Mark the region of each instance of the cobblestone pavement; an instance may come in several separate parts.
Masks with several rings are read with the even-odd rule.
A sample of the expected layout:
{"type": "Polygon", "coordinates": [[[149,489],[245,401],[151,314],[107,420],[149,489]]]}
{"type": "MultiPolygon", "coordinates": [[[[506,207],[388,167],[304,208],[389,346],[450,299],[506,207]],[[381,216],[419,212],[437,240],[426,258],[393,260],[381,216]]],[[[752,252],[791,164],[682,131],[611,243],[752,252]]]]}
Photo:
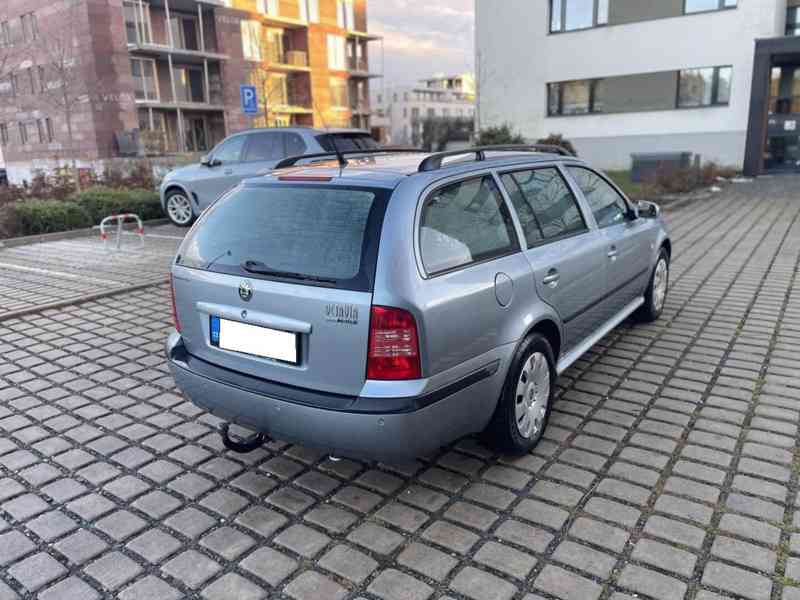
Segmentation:
{"type": "Polygon", "coordinates": [[[115,249],[115,234],[111,235],[107,250],[97,236],[48,242],[5,248],[0,244],[0,317],[11,312],[33,308],[55,302],[76,299],[89,294],[120,289],[150,281],[161,280],[180,242],[180,233],[166,227],[158,227],[148,233],[144,246],[140,245],[138,236],[126,233],[120,250],[115,249]]]}
{"type": "Polygon", "coordinates": [[[332,461],[310,450],[275,442],[247,456],[222,451],[215,419],[183,400],[174,387],[161,353],[169,322],[168,291],[164,285],[0,322],[0,599],[39,597],[43,599],[256,599],[260,598],[420,600],[450,598],[479,600],[716,599],[799,600],[800,588],[800,513],[797,509],[800,342],[800,203],[797,178],[776,178],[730,188],[720,197],[669,214],[675,249],[671,294],[662,320],[648,326],[624,324],[565,374],[547,437],[530,456],[510,461],[495,456],[469,438],[427,459],[403,466],[332,461]]]}

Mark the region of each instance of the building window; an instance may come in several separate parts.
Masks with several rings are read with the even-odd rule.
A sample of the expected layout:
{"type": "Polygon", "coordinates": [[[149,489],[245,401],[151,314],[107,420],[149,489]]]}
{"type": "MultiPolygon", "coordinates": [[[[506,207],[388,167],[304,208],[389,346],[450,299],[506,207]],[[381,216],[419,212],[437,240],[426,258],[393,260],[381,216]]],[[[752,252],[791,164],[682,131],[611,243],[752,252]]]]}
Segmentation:
{"type": "Polygon", "coordinates": [[[176,66],[173,69],[176,87],[177,101],[182,102],[202,103],[206,101],[205,96],[205,90],[202,69],[198,67],[176,66]]]}
{"type": "Polygon", "coordinates": [[[551,83],[547,89],[548,116],[567,116],[589,114],[612,114],[727,105],[730,101],[732,73],[732,67],[727,66],[673,71],[668,71],[586,80],[551,83]]]}
{"type": "Polygon", "coordinates": [[[198,51],[199,49],[199,22],[197,17],[185,15],[177,15],[170,18],[170,26],[172,37],[172,42],[175,48],[198,51]]]}
{"type": "Polygon", "coordinates": [[[45,67],[41,65],[37,67],[40,90],[40,93],[45,93],[47,88],[46,81],[46,72],[45,67]]]}
{"type": "Polygon", "coordinates": [[[279,0],[257,0],[257,7],[260,13],[275,17],[279,16],[279,0]]]}
{"type": "Polygon", "coordinates": [[[35,13],[32,12],[21,15],[22,33],[22,37],[24,42],[32,41],[38,38],[39,33],[37,19],[35,13]]]}
{"type": "Polygon", "coordinates": [[[3,47],[12,45],[12,39],[11,34],[10,25],[8,21],[3,21],[0,25],[0,46],[4,46],[3,47]]]}
{"type": "Polygon", "coordinates": [[[11,73],[10,79],[12,94],[15,97],[19,95],[19,86],[18,77],[16,73],[11,73]]]}
{"type": "Polygon", "coordinates": [[[30,92],[32,95],[36,93],[35,79],[33,66],[26,69],[27,73],[30,87],[30,92]]]}
{"type": "Polygon", "coordinates": [[[609,0],[551,0],[551,13],[550,28],[551,32],[558,32],[579,30],[607,24],[609,15],[609,0]]]}
{"type": "Polygon", "coordinates": [[[26,123],[20,122],[18,123],[20,138],[21,142],[23,145],[28,143],[28,134],[27,127],[26,123]]]}
{"type": "Polygon", "coordinates": [[[800,35],[800,7],[792,7],[787,9],[787,15],[786,36],[796,36],[800,35]]]}
{"type": "Polygon", "coordinates": [[[319,23],[320,19],[319,12],[319,0],[299,0],[300,12],[300,20],[304,22],[319,23]]]}
{"type": "Polygon", "coordinates": [[[142,101],[159,101],[159,92],[156,77],[156,68],[154,59],[131,58],[131,68],[134,81],[135,93],[135,99],[142,101]]]}
{"type": "Polygon", "coordinates": [[[342,78],[330,78],[331,100],[331,106],[337,108],[348,108],[348,101],[347,80],[342,78]]]}
{"type": "Polygon", "coordinates": [[[47,117],[45,120],[45,125],[47,137],[47,142],[51,143],[55,140],[54,130],[51,118],[47,117]]]}
{"type": "Polygon", "coordinates": [[[344,37],[335,35],[327,34],[328,62],[329,69],[336,70],[346,70],[346,45],[344,37]]]}
{"type": "Polygon", "coordinates": [[[152,33],[149,3],[134,1],[130,1],[123,4],[127,42],[130,44],[148,44],[152,43],[152,33]]]}
{"type": "Polygon", "coordinates": [[[241,20],[241,28],[243,51],[244,58],[253,61],[261,61],[261,26],[260,22],[253,20],[241,20]]]}
{"type": "Polygon", "coordinates": [[[716,67],[712,68],[692,69],[680,71],[679,80],[678,108],[690,108],[719,105],[727,105],[730,99],[732,67],[716,67]]]}
{"type": "Polygon", "coordinates": [[[339,27],[348,30],[355,30],[355,21],[354,0],[337,0],[337,23],[339,27]]]}
{"type": "Polygon", "coordinates": [[[45,132],[44,128],[43,119],[37,119],[36,123],[37,127],[38,137],[39,143],[41,144],[45,143],[45,132]]]}
{"type": "Polygon", "coordinates": [[[684,13],[689,14],[699,12],[713,11],[728,8],[735,8],[737,5],[737,0],[685,0],[684,13]]]}
{"type": "Polygon", "coordinates": [[[8,145],[9,137],[8,132],[8,128],[6,123],[0,123],[0,143],[4,146],[8,145]]]}

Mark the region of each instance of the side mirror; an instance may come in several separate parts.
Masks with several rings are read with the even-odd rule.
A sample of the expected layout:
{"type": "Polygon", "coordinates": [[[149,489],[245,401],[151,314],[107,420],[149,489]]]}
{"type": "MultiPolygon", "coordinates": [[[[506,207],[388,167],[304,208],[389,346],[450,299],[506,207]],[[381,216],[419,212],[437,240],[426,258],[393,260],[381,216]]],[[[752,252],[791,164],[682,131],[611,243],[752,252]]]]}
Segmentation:
{"type": "Polygon", "coordinates": [[[661,214],[661,210],[659,206],[653,202],[643,201],[639,201],[637,208],[639,216],[650,219],[654,219],[658,218],[661,214]]]}
{"type": "Polygon", "coordinates": [[[204,155],[200,160],[200,164],[207,167],[213,167],[218,166],[221,162],[213,158],[208,155],[204,155]]]}

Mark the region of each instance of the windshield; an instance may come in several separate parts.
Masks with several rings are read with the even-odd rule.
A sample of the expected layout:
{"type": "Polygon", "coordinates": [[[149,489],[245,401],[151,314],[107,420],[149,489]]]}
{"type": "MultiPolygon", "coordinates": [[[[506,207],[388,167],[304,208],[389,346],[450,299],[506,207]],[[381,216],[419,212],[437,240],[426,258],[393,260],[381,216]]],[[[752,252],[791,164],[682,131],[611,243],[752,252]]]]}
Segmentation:
{"type": "Polygon", "coordinates": [[[377,253],[377,247],[388,191],[346,187],[325,187],[317,185],[264,185],[238,188],[219,200],[202,218],[183,244],[177,263],[192,268],[266,279],[284,279],[309,285],[324,285],[360,291],[371,291],[377,253]]]}

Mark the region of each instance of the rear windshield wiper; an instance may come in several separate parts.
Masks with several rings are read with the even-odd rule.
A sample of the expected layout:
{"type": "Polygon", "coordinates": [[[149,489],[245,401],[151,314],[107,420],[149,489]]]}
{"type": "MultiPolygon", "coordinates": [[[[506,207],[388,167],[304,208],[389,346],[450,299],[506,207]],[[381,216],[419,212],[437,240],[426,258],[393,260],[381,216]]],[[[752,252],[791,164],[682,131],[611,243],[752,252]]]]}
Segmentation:
{"type": "Polygon", "coordinates": [[[284,271],[273,269],[261,261],[247,260],[241,264],[242,269],[250,273],[267,276],[300,280],[334,285],[338,282],[333,279],[325,278],[299,273],[284,271]]]}

